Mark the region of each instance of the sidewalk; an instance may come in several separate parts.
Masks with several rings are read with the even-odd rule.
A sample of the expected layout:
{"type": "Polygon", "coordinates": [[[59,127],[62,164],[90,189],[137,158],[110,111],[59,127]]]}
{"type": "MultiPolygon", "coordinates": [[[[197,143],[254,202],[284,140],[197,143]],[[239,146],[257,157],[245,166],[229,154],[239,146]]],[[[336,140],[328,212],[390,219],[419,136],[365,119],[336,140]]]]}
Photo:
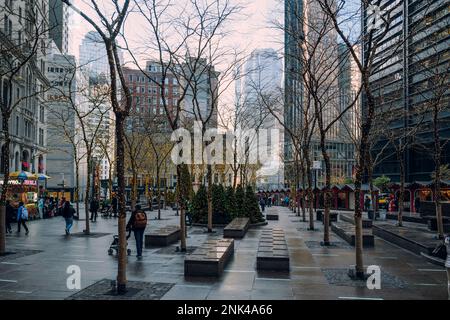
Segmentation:
{"type": "MultiPolygon", "coordinates": [[[[331,240],[338,245],[332,248],[321,248],[320,243],[323,236],[321,222],[314,223],[321,231],[307,232],[308,222],[304,223],[286,208],[274,207],[279,213],[279,221],[269,221],[268,226],[249,230],[244,240],[236,240],[234,257],[220,279],[184,279],[184,255],[175,251],[176,245],[166,248],[144,249],[144,260],[138,261],[135,256],[135,244],[132,236],[129,241],[129,247],[134,252],[128,259],[128,281],[149,282],[160,286],[160,295],[156,298],[169,299],[221,299],[225,300],[258,299],[270,300],[281,299],[447,299],[447,279],[445,271],[424,261],[418,256],[391,245],[377,238],[375,248],[365,250],[364,261],[366,265],[380,265],[382,272],[382,290],[372,291],[366,288],[365,283],[353,283],[346,280],[345,273],[349,266],[354,263],[354,249],[333,234],[331,240]],[[280,227],[285,231],[290,257],[291,273],[256,272],[256,256],[261,228],[280,227]]],[[[65,299],[79,291],[67,289],[66,281],[69,275],[66,271],[69,266],[76,265],[81,268],[81,285],[83,289],[103,279],[116,279],[117,257],[106,254],[113,237],[117,232],[117,219],[104,219],[99,217],[97,223],[91,223],[91,230],[97,237],[64,236],[64,222],[61,217],[51,219],[29,222],[30,234],[11,235],[7,237],[7,249],[19,253],[0,258],[0,299],[65,299]]],[[[188,227],[188,246],[191,250],[211,237],[222,237],[222,229],[216,229],[214,234],[207,234],[202,227],[188,227]]],[[[172,210],[162,211],[162,220],[156,221],[157,210],[149,213],[149,228],[156,228],[166,225],[179,225],[179,218],[172,210]]],[[[81,233],[85,226],[85,221],[76,221],[72,233],[81,233]]],[[[84,210],[80,217],[84,219],[84,210]]]]}

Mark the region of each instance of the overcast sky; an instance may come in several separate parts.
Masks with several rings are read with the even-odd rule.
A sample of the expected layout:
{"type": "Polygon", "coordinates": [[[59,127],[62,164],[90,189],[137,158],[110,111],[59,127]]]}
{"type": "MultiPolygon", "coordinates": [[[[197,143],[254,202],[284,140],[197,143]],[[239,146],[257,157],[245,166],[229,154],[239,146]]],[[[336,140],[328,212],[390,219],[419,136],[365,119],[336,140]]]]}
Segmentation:
{"type": "MultiPolygon", "coordinates": [[[[277,20],[282,22],[283,14],[283,6],[281,0],[232,0],[244,4],[245,8],[243,15],[246,17],[233,22],[232,28],[236,31],[233,36],[229,38],[229,42],[242,48],[246,48],[250,51],[256,48],[273,48],[278,51],[282,49],[283,35],[273,27],[272,21],[277,20]]],[[[79,53],[79,46],[84,35],[92,29],[89,25],[80,18],[78,14],[72,13],[71,17],[70,30],[69,53],[78,57],[79,53]]],[[[74,3],[81,9],[86,12],[90,9],[86,4],[86,0],[75,0],[74,3]]],[[[128,23],[128,29],[132,30],[132,24],[128,23]]],[[[133,31],[127,31],[130,36],[133,31]]]]}

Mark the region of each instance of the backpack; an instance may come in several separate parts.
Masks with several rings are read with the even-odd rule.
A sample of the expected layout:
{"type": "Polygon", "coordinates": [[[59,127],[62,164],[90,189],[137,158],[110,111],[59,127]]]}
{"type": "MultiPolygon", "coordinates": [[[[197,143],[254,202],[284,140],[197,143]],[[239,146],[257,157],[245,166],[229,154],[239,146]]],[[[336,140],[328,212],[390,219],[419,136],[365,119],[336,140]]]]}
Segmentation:
{"type": "Polygon", "coordinates": [[[137,211],[136,213],[134,222],[133,227],[136,229],[142,229],[146,227],[147,225],[147,219],[146,215],[144,211],[137,211]]]}
{"type": "Polygon", "coordinates": [[[24,206],[22,206],[21,214],[20,218],[23,220],[28,220],[28,211],[26,207],[24,206]]]}

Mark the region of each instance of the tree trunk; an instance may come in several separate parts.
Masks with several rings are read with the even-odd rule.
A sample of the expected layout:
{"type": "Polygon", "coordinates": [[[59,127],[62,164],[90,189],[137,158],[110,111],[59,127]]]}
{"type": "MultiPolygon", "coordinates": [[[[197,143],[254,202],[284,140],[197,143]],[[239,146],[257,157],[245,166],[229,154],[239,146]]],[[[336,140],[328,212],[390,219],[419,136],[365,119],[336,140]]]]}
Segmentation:
{"type": "Polygon", "coordinates": [[[403,161],[400,161],[400,186],[398,204],[399,202],[398,215],[398,226],[402,226],[403,224],[403,218],[402,220],[404,209],[404,204],[405,184],[405,172],[404,165],[403,161]]]}
{"type": "Polygon", "coordinates": [[[88,168],[86,184],[85,197],[85,201],[84,199],[85,205],[85,215],[86,217],[84,234],[88,235],[90,234],[89,211],[90,192],[91,178],[92,165],[92,161],[89,151],[87,157],[88,168]]]}
{"type": "MultiPolygon", "coordinates": [[[[370,194],[374,212],[372,216],[372,221],[375,221],[376,217],[376,209],[374,193],[373,176],[373,166],[370,164],[373,162],[369,162],[371,163],[367,166],[368,176],[369,186],[370,194]]],[[[370,211],[370,208],[369,209],[370,211]]]]}
{"type": "Polygon", "coordinates": [[[207,192],[208,210],[208,233],[212,233],[213,231],[213,214],[212,195],[212,165],[208,164],[207,167],[207,174],[208,188],[207,192]]]}
{"type": "Polygon", "coordinates": [[[10,114],[8,113],[2,112],[2,131],[4,135],[5,141],[4,147],[2,151],[3,162],[4,166],[4,178],[0,200],[0,256],[6,253],[6,199],[9,186],[9,180],[10,158],[10,143],[9,122],[10,114]]]}
{"type": "Polygon", "coordinates": [[[131,196],[131,210],[134,212],[137,201],[137,173],[136,166],[134,165],[132,165],[132,177],[131,196]]]}
{"type": "Polygon", "coordinates": [[[441,196],[441,166],[441,161],[442,147],[440,139],[439,128],[439,105],[435,105],[433,112],[433,129],[435,149],[434,154],[435,169],[434,186],[435,184],[434,192],[436,212],[437,225],[438,231],[438,235],[439,239],[444,239],[444,232],[442,215],[441,196]]]}
{"type": "Polygon", "coordinates": [[[75,201],[76,208],[76,212],[78,217],[80,217],[79,204],[79,163],[80,162],[76,161],[75,168],[75,187],[76,203],[75,201]]]}
{"type": "Polygon", "coordinates": [[[306,165],[307,181],[308,185],[307,189],[309,210],[309,228],[310,232],[315,230],[314,221],[314,203],[315,199],[312,187],[313,187],[312,180],[312,173],[311,168],[312,164],[309,156],[309,152],[305,146],[303,153],[304,155],[304,160],[306,161],[306,165]]]}
{"type": "Polygon", "coordinates": [[[157,199],[158,203],[158,220],[161,220],[161,206],[160,208],[161,198],[160,181],[160,169],[159,165],[157,165],[156,172],[156,182],[158,190],[158,195],[157,199]]]}
{"type": "MultiPolygon", "coordinates": [[[[187,251],[186,240],[186,227],[185,206],[185,199],[183,199],[182,189],[181,186],[178,186],[178,206],[180,210],[180,230],[181,228],[180,237],[180,248],[181,252],[185,252],[187,251]]],[[[182,179],[182,174],[181,165],[177,165],[177,177],[178,175],[177,183],[179,184],[183,182],[182,179]]]]}
{"type": "Polygon", "coordinates": [[[330,219],[331,197],[331,165],[329,156],[326,150],[325,141],[325,133],[323,133],[321,141],[322,155],[324,159],[325,165],[325,179],[326,181],[325,186],[324,221],[324,240],[323,245],[328,246],[330,245],[330,219]]]}
{"type": "Polygon", "coordinates": [[[118,210],[119,212],[118,229],[119,244],[118,257],[117,289],[120,294],[126,292],[127,277],[126,276],[127,254],[126,225],[126,214],[125,191],[126,188],[125,183],[125,172],[124,168],[125,162],[125,137],[124,126],[125,116],[118,112],[116,112],[116,162],[118,185],[118,210]]]}

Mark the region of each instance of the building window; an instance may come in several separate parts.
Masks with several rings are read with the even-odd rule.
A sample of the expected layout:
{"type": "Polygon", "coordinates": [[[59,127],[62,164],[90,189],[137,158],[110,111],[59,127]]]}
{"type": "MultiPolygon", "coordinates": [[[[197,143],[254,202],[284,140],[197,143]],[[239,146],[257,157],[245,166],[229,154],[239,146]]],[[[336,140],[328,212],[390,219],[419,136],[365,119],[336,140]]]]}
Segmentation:
{"type": "Polygon", "coordinates": [[[40,115],[39,113],[40,122],[43,123],[45,122],[45,110],[43,106],[40,106],[40,115]]]}
{"type": "Polygon", "coordinates": [[[39,130],[39,145],[44,146],[44,131],[41,127],[39,130]]]}
{"type": "Polygon", "coordinates": [[[19,116],[16,116],[16,120],[15,131],[16,136],[20,135],[19,134],[19,129],[20,121],[19,116]]]}

